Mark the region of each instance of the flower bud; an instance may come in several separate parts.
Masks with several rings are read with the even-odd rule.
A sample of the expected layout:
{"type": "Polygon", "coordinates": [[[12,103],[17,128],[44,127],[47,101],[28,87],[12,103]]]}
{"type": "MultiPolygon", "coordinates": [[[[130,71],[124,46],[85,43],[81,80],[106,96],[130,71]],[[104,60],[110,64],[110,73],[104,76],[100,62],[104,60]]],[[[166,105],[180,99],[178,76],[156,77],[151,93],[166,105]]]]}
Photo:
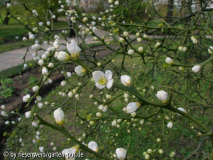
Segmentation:
{"type": "Polygon", "coordinates": [[[194,73],[198,73],[200,71],[201,67],[201,65],[195,65],[192,69],[192,70],[194,73]]]}
{"type": "Polygon", "coordinates": [[[28,95],[23,96],[23,102],[28,102],[30,98],[30,94],[26,94],[28,95]]]}
{"type": "Polygon", "coordinates": [[[125,41],[122,37],[120,38],[119,39],[120,44],[121,43],[125,41]]]}
{"type": "Polygon", "coordinates": [[[164,151],[161,149],[158,150],[158,151],[160,154],[164,154],[164,151]]]}
{"type": "Polygon", "coordinates": [[[155,44],[155,48],[158,48],[160,46],[160,42],[158,42],[155,44]]]}
{"type": "Polygon", "coordinates": [[[127,37],[129,33],[126,31],[124,31],[123,34],[124,37],[127,37]]]}
{"type": "Polygon", "coordinates": [[[91,140],[88,144],[88,148],[89,148],[94,151],[97,152],[98,152],[98,146],[96,142],[92,141],[91,140]]]}
{"type": "Polygon", "coordinates": [[[139,47],[138,50],[141,54],[143,51],[143,47],[139,47]]]}
{"type": "Polygon", "coordinates": [[[80,66],[75,67],[75,71],[78,76],[84,76],[86,73],[86,68],[85,70],[82,66],[78,65],[80,66]]]}
{"type": "Polygon", "coordinates": [[[166,63],[172,65],[173,64],[173,60],[169,57],[168,56],[165,60],[166,63]]]}
{"type": "Polygon", "coordinates": [[[67,53],[63,51],[61,51],[57,53],[56,56],[59,61],[69,61],[70,57],[71,56],[67,53]]]}
{"type": "Polygon", "coordinates": [[[173,122],[171,120],[167,125],[167,127],[171,129],[173,126],[173,122]]]}
{"type": "Polygon", "coordinates": [[[156,97],[163,103],[167,103],[168,93],[163,90],[161,90],[157,92],[156,97]]]}
{"type": "Polygon", "coordinates": [[[70,53],[72,58],[78,58],[79,57],[79,53],[81,50],[74,39],[70,41],[72,42],[70,43],[71,44],[67,43],[67,49],[69,53],[70,53]]]}
{"type": "Polygon", "coordinates": [[[133,49],[129,49],[128,54],[131,55],[135,52],[134,51],[133,49]]]}
{"type": "Polygon", "coordinates": [[[127,105],[126,110],[126,111],[129,115],[130,114],[134,112],[139,108],[141,104],[138,102],[131,102],[127,105]]]}
{"type": "Polygon", "coordinates": [[[131,77],[126,75],[122,75],[121,78],[121,83],[125,86],[130,86],[131,82],[131,77]]]}
{"type": "Polygon", "coordinates": [[[64,121],[64,116],[65,118],[64,113],[61,108],[59,108],[55,110],[54,113],[54,117],[57,124],[62,125],[63,125],[64,121]]]}
{"type": "Polygon", "coordinates": [[[25,112],[25,117],[29,119],[31,116],[32,111],[27,111],[29,112],[25,112]]]}
{"type": "Polygon", "coordinates": [[[42,73],[43,75],[47,75],[48,73],[48,69],[45,67],[42,68],[42,73]]]}
{"type": "Polygon", "coordinates": [[[39,86],[35,86],[32,88],[33,92],[37,92],[39,90],[39,86]]]}
{"type": "Polygon", "coordinates": [[[123,148],[117,148],[116,151],[116,155],[119,160],[123,160],[126,159],[127,150],[123,148]]]}
{"type": "Polygon", "coordinates": [[[145,34],[144,33],[143,38],[147,39],[149,37],[145,34]]]}

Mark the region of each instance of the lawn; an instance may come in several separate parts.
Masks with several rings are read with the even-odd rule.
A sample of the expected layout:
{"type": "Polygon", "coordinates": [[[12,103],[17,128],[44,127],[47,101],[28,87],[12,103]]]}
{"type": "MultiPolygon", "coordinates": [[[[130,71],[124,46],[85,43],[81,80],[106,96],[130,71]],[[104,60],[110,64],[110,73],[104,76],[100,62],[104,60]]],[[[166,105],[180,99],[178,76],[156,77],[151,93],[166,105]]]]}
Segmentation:
{"type": "MultiPolygon", "coordinates": [[[[16,49],[28,46],[29,44],[29,42],[23,42],[21,38],[25,36],[28,37],[28,32],[30,32],[27,28],[14,19],[12,18],[10,18],[9,25],[6,25],[0,24],[0,53],[16,49]]],[[[55,30],[59,30],[57,32],[68,27],[68,23],[65,21],[57,21],[59,22],[55,22],[53,26],[55,30]]],[[[39,21],[34,18],[31,18],[28,26],[31,28],[36,27],[41,28],[39,29],[43,29],[46,27],[37,27],[39,26],[35,24],[39,22],[39,21]]],[[[26,18],[22,17],[21,18],[20,20],[23,24],[26,23],[26,18]]]]}

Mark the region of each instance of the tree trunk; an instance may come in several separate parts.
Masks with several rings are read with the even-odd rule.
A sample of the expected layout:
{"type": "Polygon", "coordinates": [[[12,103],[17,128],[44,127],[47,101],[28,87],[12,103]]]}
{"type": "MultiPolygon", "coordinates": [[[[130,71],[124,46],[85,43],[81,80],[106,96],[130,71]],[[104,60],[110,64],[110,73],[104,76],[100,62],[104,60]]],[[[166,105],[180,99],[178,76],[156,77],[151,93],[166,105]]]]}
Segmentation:
{"type": "Polygon", "coordinates": [[[174,0],[168,0],[168,6],[167,15],[168,19],[167,17],[168,21],[172,21],[173,11],[174,6],[173,8],[174,2],[174,0]]]}
{"type": "Polygon", "coordinates": [[[6,18],[5,16],[3,23],[4,25],[8,25],[9,23],[9,18],[10,20],[9,16],[10,14],[9,10],[7,10],[6,14],[6,18]]]}

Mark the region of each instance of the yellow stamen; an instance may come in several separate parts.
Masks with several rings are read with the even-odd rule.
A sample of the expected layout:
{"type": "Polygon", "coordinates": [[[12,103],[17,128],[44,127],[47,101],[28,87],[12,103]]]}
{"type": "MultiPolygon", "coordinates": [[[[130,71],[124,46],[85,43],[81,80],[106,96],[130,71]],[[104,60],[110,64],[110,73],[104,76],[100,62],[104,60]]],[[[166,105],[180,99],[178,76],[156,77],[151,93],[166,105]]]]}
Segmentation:
{"type": "Polygon", "coordinates": [[[99,81],[98,79],[99,84],[104,85],[106,84],[106,80],[105,77],[100,77],[99,81]]]}

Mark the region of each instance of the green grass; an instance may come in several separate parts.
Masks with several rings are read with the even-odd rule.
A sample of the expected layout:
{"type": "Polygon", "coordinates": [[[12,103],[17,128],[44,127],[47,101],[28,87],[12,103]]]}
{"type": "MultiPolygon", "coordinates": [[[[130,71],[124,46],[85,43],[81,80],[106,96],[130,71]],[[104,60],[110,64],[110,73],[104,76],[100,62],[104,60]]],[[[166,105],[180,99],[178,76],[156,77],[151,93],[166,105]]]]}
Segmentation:
{"type": "Polygon", "coordinates": [[[27,47],[30,43],[31,42],[20,41],[19,42],[15,42],[2,45],[0,45],[0,53],[9,51],[17,49],[24,47],[27,47]]]}
{"type": "Polygon", "coordinates": [[[26,64],[28,64],[29,67],[24,70],[23,69],[23,64],[18,65],[2,71],[0,73],[0,80],[10,77],[16,76],[17,75],[22,74],[23,71],[27,71],[30,70],[35,67],[39,65],[37,64],[32,60],[33,61],[27,61],[26,64]]]}
{"type": "MultiPolygon", "coordinates": [[[[19,36],[19,39],[22,39],[22,36],[27,36],[27,34],[29,31],[28,29],[13,18],[10,18],[9,25],[6,25],[0,24],[0,43],[2,43],[9,40],[14,40],[16,36],[19,36]]],[[[38,26],[39,20],[34,17],[31,17],[28,24],[28,27],[32,29],[34,27],[39,27],[37,28],[42,29],[46,28],[44,26],[40,27],[38,26]]],[[[59,22],[54,22],[53,25],[54,28],[52,29],[59,29],[66,28],[68,27],[68,23],[65,21],[57,21],[59,22]]],[[[27,22],[27,18],[23,17],[25,16],[19,16],[21,17],[20,22],[24,24],[27,22]]],[[[44,23],[46,23],[45,20],[44,23]]]]}

